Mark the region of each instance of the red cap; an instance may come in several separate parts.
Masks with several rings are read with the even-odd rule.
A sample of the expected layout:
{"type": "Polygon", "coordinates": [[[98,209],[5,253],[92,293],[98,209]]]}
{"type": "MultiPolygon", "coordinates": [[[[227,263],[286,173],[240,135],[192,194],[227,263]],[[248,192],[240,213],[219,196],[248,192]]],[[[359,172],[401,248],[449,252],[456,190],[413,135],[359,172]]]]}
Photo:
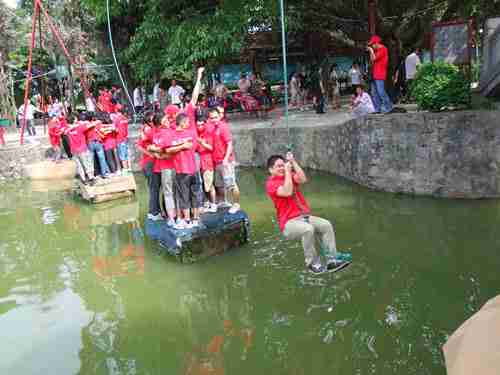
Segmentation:
{"type": "Polygon", "coordinates": [[[165,108],[164,113],[169,117],[173,117],[175,116],[179,113],[180,109],[175,105],[169,105],[165,108]]]}
{"type": "Polygon", "coordinates": [[[381,38],[377,35],[373,35],[370,39],[368,44],[370,45],[377,44],[381,43],[381,38]]]}

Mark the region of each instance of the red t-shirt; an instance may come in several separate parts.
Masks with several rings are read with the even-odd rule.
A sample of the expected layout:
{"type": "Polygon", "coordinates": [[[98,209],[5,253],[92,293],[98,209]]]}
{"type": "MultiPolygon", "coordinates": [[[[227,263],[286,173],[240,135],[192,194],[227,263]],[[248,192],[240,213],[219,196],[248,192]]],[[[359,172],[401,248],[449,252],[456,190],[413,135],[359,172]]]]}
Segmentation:
{"type": "Polygon", "coordinates": [[[375,56],[375,60],[373,64],[373,80],[386,80],[387,76],[387,71],[389,59],[388,54],[387,48],[381,44],[378,49],[374,50],[375,56]]]}
{"type": "Polygon", "coordinates": [[[125,116],[121,115],[118,115],[115,124],[115,126],[117,130],[116,140],[118,144],[127,141],[128,137],[128,124],[129,126],[128,120],[125,116]]]}
{"type": "MultiPolygon", "coordinates": [[[[172,144],[174,131],[169,127],[161,127],[154,133],[153,138],[153,144],[163,149],[169,148],[172,144]]],[[[166,159],[155,159],[155,162],[153,171],[158,174],[161,170],[170,169],[175,169],[173,157],[166,159]]]]}
{"type": "Polygon", "coordinates": [[[101,142],[104,146],[104,150],[111,150],[115,148],[116,148],[116,132],[113,130],[109,131],[109,128],[112,127],[112,124],[99,124],[96,128],[97,131],[101,138],[101,142]]]}
{"type": "Polygon", "coordinates": [[[177,130],[172,132],[173,136],[171,146],[179,145],[187,141],[191,140],[193,143],[193,147],[188,150],[184,150],[179,152],[174,155],[174,164],[176,173],[194,175],[196,172],[196,162],[195,151],[197,147],[197,135],[196,130],[190,127],[190,128],[178,131],[177,130]]]}
{"type": "MultiPolygon", "coordinates": [[[[227,123],[223,121],[216,122],[211,122],[210,126],[213,126],[213,151],[212,156],[214,164],[217,165],[222,163],[226,154],[229,142],[232,142],[232,136],[229,127],[227,123]]],[[[234,159],[233,155],[231,154],[228,161],[233,161],[234,159]]]]}
{"type": "Polygon", "coordinates": [[[102,123],[99,121],[93,121],[94,127],[91,128],[86,131],[86,135],[87,143],[89,143],[93,141],[100,141],[100,138],[96,130],[96,127],[100,125],[102,123]]]}
{"type": "MultiPolygon", "coordinates": [[[[200,157],[200,165],[201,171],[214,170],[214,164],[212,155],[213,151],[206,148],[201,145],[201,143],[198,143],[196,151],[197,151],[200,157]]],[[[213,147],[213,135],[205,129],[203,132],[198,131],[199,137],[203,139],[205,143],[207,143],[213,147]]]]}
{"type": "Polygon", "coordinates": [[[68,129],[66,133],[68,137],[71,151],[74,154],[79,154],[84,152],[87,150],[87,146],[85,134],[87,128],[88,122],[78,122],[78,126],[72,129],[68,129]]]}
{"type": "Polygon", "coordinates": [[[49,137],[50,142],[53,147],[58,147],[60,146],[62,127],[60,122],[56,119],[53,119],[49,121],[49,125],[48,129],[49,137]]]}
{"type": "MultiPolygon", "coordinates": [[[[152,127],[148,125],[145,125],[142,131],[142,135],[141,136],[137,142],[138,145],[145,149],[147,149],[147,147],[153,143],[154,134],[156,129],[156,128],[152,127]]],[[[150,162],[155,160],[154,158],[148,155],[143,153],[142,156],[140,163],[141,168],[144,169],[146,165],[150,162]]]]}
{"type": "Polygon", "coordinates": [[[294,182],[294,192],[292,196],[288,197],[281,197],[277,195],[278,188],[284,185],[285,177],[283,176],[270,176],[266,183],[266,192],[273,202],[277,212],[278,223],[281,231],[283,231],[285,226],[288,221],[304,214],[310,214],[310,208],[299,188],[298,184],[294,182]]]}

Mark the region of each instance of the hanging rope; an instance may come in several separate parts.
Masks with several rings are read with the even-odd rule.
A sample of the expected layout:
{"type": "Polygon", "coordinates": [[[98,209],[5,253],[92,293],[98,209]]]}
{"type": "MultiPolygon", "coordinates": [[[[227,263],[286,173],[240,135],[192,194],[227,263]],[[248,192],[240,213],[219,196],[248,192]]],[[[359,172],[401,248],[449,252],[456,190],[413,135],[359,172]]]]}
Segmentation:
{"type": "Polygon", "coordinates": [[[285,105],[285,117],[287,132],[288,146],[287,144],[288,151],[291,151],[292,147],[291,141],[291,137],[289,123],[289,118],[288,95],[288,84],[287,61],[286,34],[285,25],[285,17],[283,0],[280,0],[281,27],[282,35],[282,43],[283,65],[284,82],[285,98],[284,97],[285,105]]]}
{"type": "Polygon", "coordinates": [[[124,80],[120,70],[118,64],[115,52],[111,29],[110,14],[109,0],[107,0],[106,3],[107,12],[108,34],[113,58],[115,66],[124,90],[134,113],[134,116],[137,115],[136,110],[135,112],[135,107],[131,98],[125,81],[124,80]]]}

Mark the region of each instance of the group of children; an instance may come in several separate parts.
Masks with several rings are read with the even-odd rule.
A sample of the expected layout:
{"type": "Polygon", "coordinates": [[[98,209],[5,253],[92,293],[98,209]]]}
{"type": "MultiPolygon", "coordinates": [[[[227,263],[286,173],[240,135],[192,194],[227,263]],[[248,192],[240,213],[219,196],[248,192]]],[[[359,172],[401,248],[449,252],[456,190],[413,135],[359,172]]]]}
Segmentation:
{"type": "Polygon", "coordinates": [[[191,100],[182,110],[177,105],[167,105],[163,114],[152,112],[147,113],[138,146],[143,154],[141,165],[147,178],[150,196],[148,218],[155,221],[163,219],[160,201],[164,201],[164,210],[168,225],[176,229],[189,229],[200,226],[200,213],[204,210],[211,212],[217,212],[217,196],[224,202],[229,198],[232,203],[228,213],[235,214],[239,209],[239,190],[236,183],[232,139],[229,127],[225,120],[223,107],[206,109],[197,105],[204,68],[199,68],[191,100]]]}
{"type": "Polygon", "coordinates": [[[63,113],[51,117],[49,121],[49,136],[51,145],[55,151],[54,160],[59,161],[62,155],[61,149],[65,150],[66,154],[76,162],[79,177],[84,184],[94,185],[100,178],[108,178],[116,175],[130,173],[130,166],[128,148],[128,119],[120,111],[120,106],[116,106],[113,113],[99,112],[84,112],[79,114],[77,118],[66,119],[63,113]]]}

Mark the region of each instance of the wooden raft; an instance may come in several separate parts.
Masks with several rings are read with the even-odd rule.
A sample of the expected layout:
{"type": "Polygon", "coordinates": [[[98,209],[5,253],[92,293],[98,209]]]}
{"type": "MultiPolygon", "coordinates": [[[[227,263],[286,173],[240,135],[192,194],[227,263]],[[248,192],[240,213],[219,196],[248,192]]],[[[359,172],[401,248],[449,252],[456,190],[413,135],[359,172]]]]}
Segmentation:
{"type": "Polygon", "coordinates": [[[133,196],[137,188],[134,176],[131,174],[129,175],[112,177],[107,179],[103,179],[93,186],[85,185],[80,181],[78,183],[78,187],[77,191],[82,198],[87,201],[93,203],[100,203],[109,201],[133,196]]]}
{"type": "Polygon", "coordinates": [[[176,230],[168,226],[166,220],[154,221],[146,218],[145,223],[145,231],[147,236],[152,240],[158,242],[162,251],[183,263],[191,263],[215,256],[240,247],[249,241],[250,220],[244,211],[240,211],[234,214],[230,214],[227,209],[219,209],[217,213],[206,213],[201,215],[202,227],[186,230],[176,230]]]}

